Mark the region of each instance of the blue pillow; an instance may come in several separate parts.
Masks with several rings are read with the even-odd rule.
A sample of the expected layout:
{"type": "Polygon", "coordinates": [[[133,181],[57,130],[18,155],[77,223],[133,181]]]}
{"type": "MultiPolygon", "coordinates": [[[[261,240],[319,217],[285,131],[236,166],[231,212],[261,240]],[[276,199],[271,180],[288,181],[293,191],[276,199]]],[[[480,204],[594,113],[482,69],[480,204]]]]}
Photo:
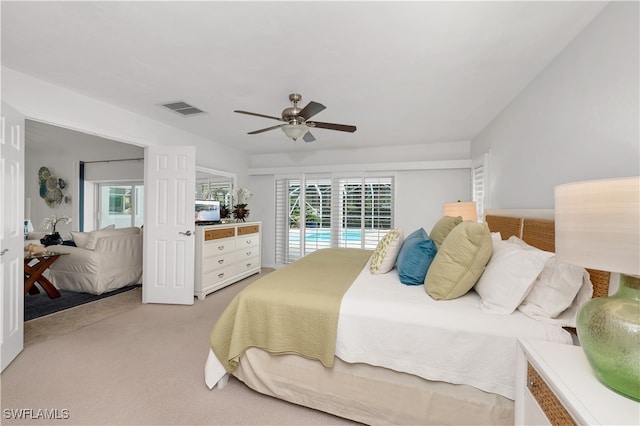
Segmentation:
{"type": "Polygon", "coordinates": [[[408,285],[423,285],[428,270],[437,252],[436,244],[428,236],[424,229],[420,228],[405,238],[397,259],[397,267],[401,283],[408,285]]]}

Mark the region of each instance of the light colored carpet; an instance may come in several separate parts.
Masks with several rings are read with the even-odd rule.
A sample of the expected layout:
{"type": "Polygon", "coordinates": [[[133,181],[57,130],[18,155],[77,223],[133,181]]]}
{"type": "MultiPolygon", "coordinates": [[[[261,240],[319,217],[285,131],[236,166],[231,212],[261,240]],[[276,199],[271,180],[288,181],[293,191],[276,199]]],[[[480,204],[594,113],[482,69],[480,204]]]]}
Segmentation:
{"type": "Polygon", "coordinates": [[[2,424],[149,425],[215,425],[354,424],[347,420],[265,396],[250,389],[233,377],[224,390],[209,390],[204,383],[204,365],[209,347],[209,335],[216,320],[236,293],[261,275],[257,275],[209,295],[204,301],[196,300],[194,306],[142,304],[139,289],[46,317],[28,322],[25,350],[5,369],[1,376],[2,424]],[[57,420],[44,420],[41,415],[54,415],[57,420]],[[17,413],[21,413],[28,418],[15,419],[17,413]],[[116,297],[125,299],[118,305],[116,297]]]}

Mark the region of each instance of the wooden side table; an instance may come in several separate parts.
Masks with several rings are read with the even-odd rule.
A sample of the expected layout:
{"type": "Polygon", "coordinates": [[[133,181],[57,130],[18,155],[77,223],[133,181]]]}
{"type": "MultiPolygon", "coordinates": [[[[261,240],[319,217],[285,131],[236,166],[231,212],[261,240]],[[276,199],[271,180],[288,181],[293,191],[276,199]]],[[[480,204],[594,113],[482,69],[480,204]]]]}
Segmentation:
{"type": "Polygon", "coordinates": [[[35,284],[38,283],[45,291],[51,299],[55,299],[61,297],[60,292],[55,287],[43,274],[61,255],[65,255],[69,253],[44,252],[44,253],[24,258],[24,293],[34,295],[40,292],[35,284]],[[31,265],[29,264],[35,259],[35,264],[31,265]]]}

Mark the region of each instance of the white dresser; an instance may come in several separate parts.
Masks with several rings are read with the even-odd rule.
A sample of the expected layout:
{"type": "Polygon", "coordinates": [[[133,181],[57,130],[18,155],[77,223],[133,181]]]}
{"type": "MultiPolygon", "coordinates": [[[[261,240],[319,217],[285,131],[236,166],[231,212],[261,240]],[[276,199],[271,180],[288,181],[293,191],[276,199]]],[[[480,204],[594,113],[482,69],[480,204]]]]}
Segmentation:
{"type": "Polygon", "coordinates": [[[205,226],[196,226],[195,269],[195,279],[194,288],[195,296],[202,300],[210,293],[240,280],[255,273],[259,273],[261,268],[261,222],[244,222],[205,226]]]}
{"type": "Polygon", "coordinates": [[[599,382],[592,370],[583,352],[581,347],[528,339],[520,339],[518,347],[518,369],[516,379],[515,425],[640,425],[640,404],[616,393],[599,382]]]}

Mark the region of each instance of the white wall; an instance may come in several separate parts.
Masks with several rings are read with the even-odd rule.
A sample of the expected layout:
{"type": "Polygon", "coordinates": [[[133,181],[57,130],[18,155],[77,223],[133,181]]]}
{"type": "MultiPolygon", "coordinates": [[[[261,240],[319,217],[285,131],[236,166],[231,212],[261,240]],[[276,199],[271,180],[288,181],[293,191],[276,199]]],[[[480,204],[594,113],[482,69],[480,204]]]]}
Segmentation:
{"type": "Polygon", "coordinates": [[[425,170],[401,171],[397,173],[396,190],[396,226],[402,228],[406,235],[421,227],[429,234],[432,227],[443,216],[443,204],[447,202],[454,202],[458,200],[471,201],[471,171],[467,169],[449,169],[447,170],[425,170]]]}
{"type": "Polygon", "coordinates": [[[553,190],[555,185],[568,182],[613,177],[640,175],[639,44],[639,2],[611,2],[567,47],[471,144],[472,158],[476,158],[485,152],[491,151],[490,181],[491,195],[489,207],[500,208],[553,208],[553,190]]]}

